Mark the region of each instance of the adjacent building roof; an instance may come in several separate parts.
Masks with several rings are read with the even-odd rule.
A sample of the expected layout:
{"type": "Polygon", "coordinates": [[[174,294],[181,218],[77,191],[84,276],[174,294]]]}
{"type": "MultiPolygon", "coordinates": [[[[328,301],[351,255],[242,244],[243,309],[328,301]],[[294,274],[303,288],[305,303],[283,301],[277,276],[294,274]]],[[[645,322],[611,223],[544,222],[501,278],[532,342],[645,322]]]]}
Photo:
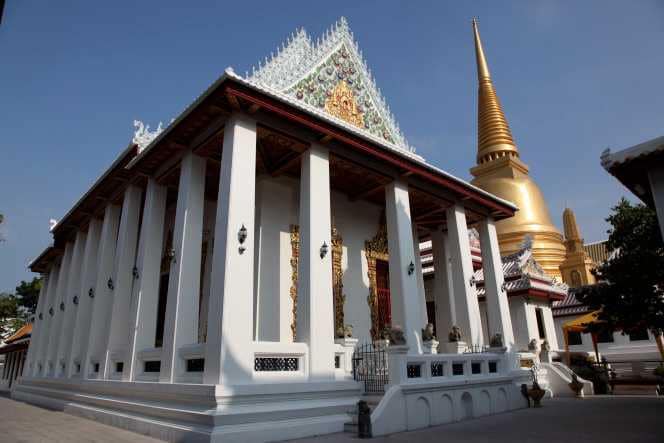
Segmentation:
{"type": "Polygon", "coordinates": [[[586,253],[596,265],[600,265],[609,259],[610,254],[606,246],[607,240],[603,240],[601,241],[584,244],[584,249],[586,253]]]}
{"type": "Polygon", "coordinates": [[[625,186],[648,206],[654,209],[654,202],[647,172],[655,163],[664,161],[664,135],[626,149],[613,153],[607,148],[601,155],[601,164],[609,173],[615,177],[625,186]]]}
{"type": "Polygon", "coordinates": [[[589,312],[589,308],[578,301],[573,290],[570,290],[562,300],[554,301],[552,308],[552,313],[554,317],[559,317],[563,316],[576,315],[585,314],[583,313],[589,312]]]}
{"type": "Polygon", "coordinates": [[[12,335],[4,341],[4,345],[0,346],[0,354],[4,354],[18,350],[27,348],[31,336],[32,328],[32,323],[28,322],[20,328],[12,335]]]}

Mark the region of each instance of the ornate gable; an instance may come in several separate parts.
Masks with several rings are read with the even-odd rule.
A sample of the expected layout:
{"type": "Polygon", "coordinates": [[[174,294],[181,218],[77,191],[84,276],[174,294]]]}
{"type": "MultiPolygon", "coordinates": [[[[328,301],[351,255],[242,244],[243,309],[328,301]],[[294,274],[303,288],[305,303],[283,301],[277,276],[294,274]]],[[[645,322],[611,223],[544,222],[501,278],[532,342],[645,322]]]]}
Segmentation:
{"type": "Polygon", "coordinates": [[[409,152],[414,151],[407,143],[374,81],[349,28],[346,21],[343,17],[314,44],[304,29],[298,30],[277,53],[254,70],[247,80],[278,91],[292,97],[306,105],[329,115],[409,152]]]}

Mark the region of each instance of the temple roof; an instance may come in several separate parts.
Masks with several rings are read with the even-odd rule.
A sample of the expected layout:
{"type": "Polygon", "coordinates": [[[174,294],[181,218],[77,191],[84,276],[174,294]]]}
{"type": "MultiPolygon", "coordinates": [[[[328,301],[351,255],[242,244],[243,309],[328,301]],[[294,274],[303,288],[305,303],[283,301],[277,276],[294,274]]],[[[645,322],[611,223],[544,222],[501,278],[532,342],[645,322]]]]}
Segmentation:
{"type": "Polygon", "coordinates": [[[314,42],[303,28],[293,34],[273,54],[244,77],[248,82],[288,95],[307,107],[330,116],[408,152],[414,152],[401,132],[364,59],[345,18],[342,18],[314,42]]]}

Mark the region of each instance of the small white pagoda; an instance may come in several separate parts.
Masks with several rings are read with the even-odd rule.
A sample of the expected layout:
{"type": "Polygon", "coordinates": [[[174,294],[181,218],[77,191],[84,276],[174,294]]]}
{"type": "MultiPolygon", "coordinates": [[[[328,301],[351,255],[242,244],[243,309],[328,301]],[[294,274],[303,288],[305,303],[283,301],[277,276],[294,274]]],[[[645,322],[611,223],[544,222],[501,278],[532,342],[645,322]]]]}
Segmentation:
{"type": "Polygon", "coordinates": [[[139,123],[136,138],[52,230],[54,241],[30,266],[44,278],[24,375],[15,386],[13,396],[172,441],[267,441],[342,431],[365,387],[354,378],[352,357],[357,341],[378,341],[388,331],[389,380],[372,416],[374,435],[433,425],[526,406],[518,387],[529,380],[529,372],[518,367],[495,222],[514,215],[517,207],[427,163],[406,141],[367,68],[344,18],[314,43],[303,29],[290,37],[277,54],[243,77],[230,68],[167,127],[154,133],[139,123]],[[429,323],[419,243],[431,238],[435,274],[434,297],[439,306],[439,340],[446,343],[453,326],[466,346],[442,354],[421,331],[429,323]],[[486,319],[481,319],[467,226],[478,229],[483,267],[481,288],[486,319]]]}

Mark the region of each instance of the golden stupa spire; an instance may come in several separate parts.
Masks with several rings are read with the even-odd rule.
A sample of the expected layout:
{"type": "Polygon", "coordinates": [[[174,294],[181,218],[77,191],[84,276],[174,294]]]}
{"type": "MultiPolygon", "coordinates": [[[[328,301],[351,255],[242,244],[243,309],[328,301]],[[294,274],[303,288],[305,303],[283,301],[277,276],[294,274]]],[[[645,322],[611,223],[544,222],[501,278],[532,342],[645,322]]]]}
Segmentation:
{"type": "Polygon", "coordinates": [[[591,271],[594,266],[593,262],[585,251],[583,245],[583,240],[573,211],[569,208],[565,208],[563,212],[563,223],[566,251],[565,260],[561,263],[560,268],[561,274],[564,282],[573,287],[590,284],[594,284],[597,281],[591,271]]]}
{"type": "Polygon", "coordinates": [[[565,258],[566,249],[561,234],[552,223],[544,195],[529,174],[529,168],[520,158],[519,153],[494,88],[478,29],[477,19],[472,21],[474,38],[478,80],[478,132],[477,163],[470,171],[473,176],[472,184],[516,204],[519,209],[514,217],[496,223],[501,254],[505,255],[518,251],[526,236],[532,239],[534,257],[547,273],[560,278],[561,274],[559,266],[565,258]]]}
{"type": "Polygon", "coordinates": [[[580,231],[576,221],[574,212],[569,208],[565,208],[563,212],[563,223],[565,243],[568,252],[577,252],[583,250],[583,240],[580,235],[580,231]]]}
{"type": "Polygon", "coordinates": [[[479,89],[478,94],[478,146],[477,163],[482,164],[492,160],[500,158],[506,155],[518,157],[518,150],[514,141],[508,124],[503,112],[492,82],[488,66],[480,38],[477,19],[473,19],[472,23],[473,27],[479,89]]]}

